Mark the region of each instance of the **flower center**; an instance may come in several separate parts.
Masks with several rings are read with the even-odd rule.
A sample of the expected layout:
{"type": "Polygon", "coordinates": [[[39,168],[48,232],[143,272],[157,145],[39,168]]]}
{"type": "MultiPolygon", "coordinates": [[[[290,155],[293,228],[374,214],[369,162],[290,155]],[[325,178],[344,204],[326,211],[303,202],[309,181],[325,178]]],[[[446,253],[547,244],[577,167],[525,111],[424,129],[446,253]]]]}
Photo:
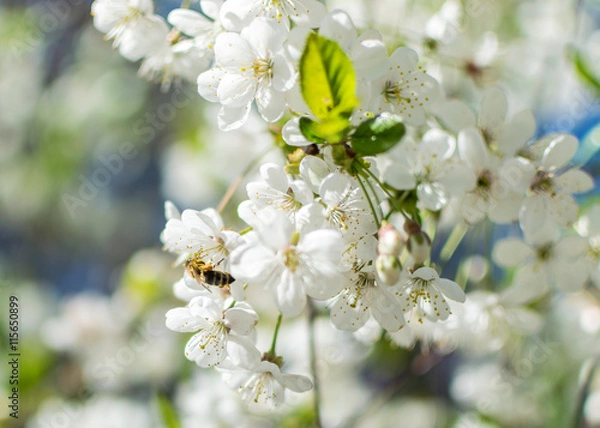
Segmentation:
{"type": "Polygon", "coordinates": [[[296,251],[295,247],[289,247],[284,251],[283,256],[283,263],[291,272],[295,272],[300,264],[300,257],[296,251]]]}
{"type": "Polygon", "coordinates": [[[551,257],[552,253],[552,244],[548,244],[541,247],[537,248],[537,258],[542,261],[546,261],[547,260],[551,257]]]}
{"type": "Polygon", "coordinates": [[[273,61],[269,58],[265,59],[259,58],[255,60],[252,65],[252,68],[254,75],[257,79],[271,79],[273,74],[273,61]]]}
{"type": "Polygon", "coordinates": [[[396,82],[386,81],[384,89],[382,94],[387,102],[397,104],[405,103],[410,104],[412,99],[402,96],[402,92],[403,88],[400,85],[401,82],[396,82]]]}
{"type": "Polygon", "coordinates": [[[530,187],[531,190],[536,193],[541,193],[550,192],[554,188],[554,184],[553,175],[545,171],[538,171],[534,180],[530,187]]]}

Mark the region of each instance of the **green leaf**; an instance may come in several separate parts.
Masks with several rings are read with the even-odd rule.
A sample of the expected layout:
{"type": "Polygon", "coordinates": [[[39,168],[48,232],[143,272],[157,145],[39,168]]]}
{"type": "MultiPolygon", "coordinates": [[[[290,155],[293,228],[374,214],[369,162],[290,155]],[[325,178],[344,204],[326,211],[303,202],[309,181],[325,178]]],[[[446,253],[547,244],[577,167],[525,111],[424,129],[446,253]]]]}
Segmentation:
{"type": "Polygon", "coordinates": [[[308,38],[300,62],[300,82],[302,95],[308,106],[317,119],[324,120],[342,117],[349,118],[353,110],[358,104],[358,100],[356,96],[356,82],[355,73],[351,61],[336,42],[325,38],[313,32],[308,38]]]}
{"type": "Polygon", "coordinates": [[[306,139],[314,143],[321,144],[326,142],[326,140],[315,132],[316,130],[316,122],[307,117],[301,117],[299,121],[299,126],[300,130],[306,139]]]}
{"type": "Polygon", "coordinates": [[[168,428],[181,428],[182,425],[172,404],[167,397],[163,394],[157,394],[156,397],[157,404],[159,412],[165,427],[168,428]]]}
{"type": "Polygon", "coordinates": [[[396,145],[405,134],[405,126],[401,121],[399,116],[387,114],[382,114],[366,121],[359,125],[351,138],[352,147],[358,154],[365,155],[376,155],[387,151],[396,145]]]}
{"type": "Polygon", "coordinates": [[[585,58],[581,51],[571,47],[570,52],[569,52],[573,62],[576,72],[580,79],[600,93],[600,76],[597,76],[591,68],[588,62],[585,58]]]}
{"type": "Polygon", "coordinates": [[[339,117],[332,117],[319,122],[314,121],[307,117],[302,117],[299,123],[302,134],[310,141],[314,143],[321,144],[328,142],[335,143],[341,141],[346,134],[350,124],[347,118],[339,117]]]}

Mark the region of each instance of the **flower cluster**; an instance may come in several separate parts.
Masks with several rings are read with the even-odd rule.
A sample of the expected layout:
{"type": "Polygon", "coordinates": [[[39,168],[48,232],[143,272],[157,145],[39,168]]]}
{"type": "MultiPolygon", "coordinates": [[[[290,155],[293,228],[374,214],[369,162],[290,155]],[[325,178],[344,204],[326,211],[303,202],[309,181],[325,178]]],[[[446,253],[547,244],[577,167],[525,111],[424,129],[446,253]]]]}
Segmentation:
{"type": "Polygon", "coordinates": [[[166,204],[167,224],[161,236],[165,250],[175,253],[185,272],[173,290],[187,305],[167,312],[167,327],[176,331],[193,334],[185,347],[185,357],[202,367],[213,367],[249,402],[275,406],[283,402],[285,389],[303,393],[313,386],[306,376],[283,373],[284,358],[276,353],[276,344],[280,323],[305,312],[307,306],[327,314],[336,329],[357,333],[373,326],[395,343],[410,347],[418,340],[440,344],[449,336],[464,344],[481,333],[473,326],[483,319],[496,327],[494,346],[501,346],[514,331],[528,331],[514,316],[530,313],[524,306],[549,292],[581,290],[590,280],[597,284],[599,263],[597,234],[579,215],[575,196],[593,189],[593,178],[571,163],[579,142],[571,135],[551,134],[534,141],[537,123],[529,110],[510,115],[505,93],[493,86],[482,91],[476,103],[451,97],[425,69],[416,51],[403,45],[389,53],[383,37],[376,30],[358,31],[349,15],[339,9],[328,13],[317,0],[200,0],[201,13],[185,8],[173,10],[166,20],[154,14],[151,0],[96,0],[93,7],[95,24],[129,60],[144,59],[139,73],[167,84],[176,77],[196,82],[200,96],[219,107],[217,123],[222,132],[241,128],[254,108],[269,126],[286,158],[285,165],[266,163],[259,168],[260,176],[246,185],[247,199],[238,205],[237,215],[246,225],[237,232],[227,228],[216,209],[178,211],[171,202],[166,204]],[[524,237],[506,237],[495,244],[491,257],[498,266],[516,270],[513,279],[500,292],[478,290],[477,280],[455,281],[444,277],[443,269],[464,234],[482,224],[518,224],[524,237]],[[261,321],[255,300],[264,289],[279,313],[270,350],[260,352],[254,327],[261,321]],[[438,255],[431,249],[437,246],[449,223],[455,228],[438,255]],[[474,288],[464,293],[467,282],[474,288]]]}

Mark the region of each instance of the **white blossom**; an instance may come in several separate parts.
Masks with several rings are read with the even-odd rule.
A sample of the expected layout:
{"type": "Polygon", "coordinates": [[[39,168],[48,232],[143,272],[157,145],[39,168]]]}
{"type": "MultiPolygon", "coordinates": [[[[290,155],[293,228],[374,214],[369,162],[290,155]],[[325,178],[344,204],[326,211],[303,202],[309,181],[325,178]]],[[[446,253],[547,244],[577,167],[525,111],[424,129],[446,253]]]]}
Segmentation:
{"type": "Polygon", "coordinates": [[[166,315],[166,324],[169,329],[180,332],[198,332],[186,343],[185,354],[187,358],[202,367],[209,367],[220,363],[226,357],[227,345],[230,334],[235,334],[245,336],[250,334],[258,321],[258,314],[246,303],[237,303],[233,306],[224,309],[213,299],[207,296],[199,296],[192,299],[187,307],[171,309],[166,315]]]}
{"type": "Polygon", "coordinates": [[[400,281],[399,290],[395,292],[402,304],[405,312],[407,312],[414,309],[414,316],[418,322],[422,322],[424,318],[434,321],[447,319],[451,312],[446,298],[456,301],[461,303],[465,301],[465,295],[462,289],[453,281],[444,278],[440,278],[437,272],[430,267],[423,266],[417,269],[413,273],[407,272],[406,276],[400,281]]]}
{"type": "Polygon", "coordinates": [[[257,228],[258,239],[239,248],[232,256],[232,274],[237,278],[251,285],[264,286],[270,289],[280,311],[287,316],[297,316],[304,308],[307,296],[322,300],[330,298],[339,292],[342,286],[342,278],[339,265],[344,247],[344,242],[338,231],[325,229],[315,230],[305,234],[298,234],[287,216],[279,212],[275,212],[271,221],[257,228]]]}
{"type": "Polygon", "coordinates": [[[282,49],[287,30],[267,19],[255,19],[239,34],[231,32],[221,33],[215,40],[215,67],[201,74],[198,79],[199,94],[211,102],[220,102],[222,107],[218,117],[219,129],[230,130],[238,128],[246,122],[252,102],[256,101],[259,113],[267,122],[273,122],[281,118],[286,108],[283,92],[291,88],[295,80],[295,74],[291,62],[286,58],[282,49]]]}

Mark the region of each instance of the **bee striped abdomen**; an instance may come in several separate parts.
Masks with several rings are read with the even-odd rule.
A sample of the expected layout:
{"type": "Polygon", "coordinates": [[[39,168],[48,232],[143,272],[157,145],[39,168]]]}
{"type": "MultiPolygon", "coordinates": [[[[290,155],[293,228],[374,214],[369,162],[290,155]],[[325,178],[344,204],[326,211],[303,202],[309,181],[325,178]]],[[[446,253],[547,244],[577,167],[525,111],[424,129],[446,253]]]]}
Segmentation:
{"type": "Polygon", "coordinates": [[[195,279],[198,283],[208,289],[207,285],[211,285],[221,287],[223,287],[235,281],[235,279],[229,273],[217,270],[213,270],[213,266],[204,262],[197,252],[194,256],[186,260],[184,264],[185,267],[190,276],[195,279]]]}
{"type": "Polygon", "coordinates": [[[205,283],[211,285],[222,287],[226,285],[230,284],[235,281],[233,276],[226,272],[214,270],[204,270],[203,273],[205,283]]]}

